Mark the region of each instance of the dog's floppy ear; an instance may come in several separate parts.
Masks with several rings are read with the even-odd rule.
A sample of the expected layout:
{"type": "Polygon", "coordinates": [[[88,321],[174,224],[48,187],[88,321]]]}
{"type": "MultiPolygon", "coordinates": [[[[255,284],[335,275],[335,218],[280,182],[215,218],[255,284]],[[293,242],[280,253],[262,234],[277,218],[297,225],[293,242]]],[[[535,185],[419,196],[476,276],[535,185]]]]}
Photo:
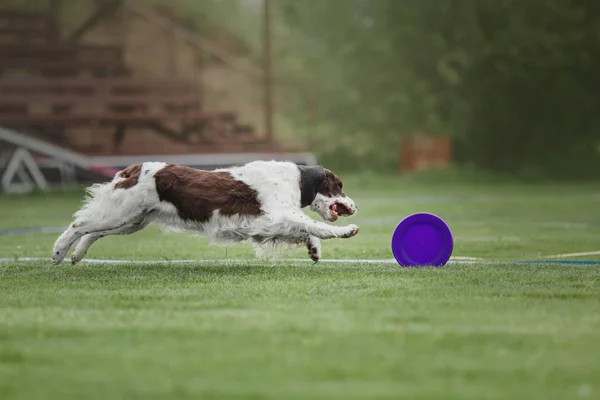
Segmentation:
{"type": "Polygon", "coordinates": [[[301,203],[301,207],[305,207],[311,204],[315,198],[319,187],[326,177],[325,169],[321,165],[311,166],[304,166],[298,165],[300,172],[300,181],[301,203]]]}

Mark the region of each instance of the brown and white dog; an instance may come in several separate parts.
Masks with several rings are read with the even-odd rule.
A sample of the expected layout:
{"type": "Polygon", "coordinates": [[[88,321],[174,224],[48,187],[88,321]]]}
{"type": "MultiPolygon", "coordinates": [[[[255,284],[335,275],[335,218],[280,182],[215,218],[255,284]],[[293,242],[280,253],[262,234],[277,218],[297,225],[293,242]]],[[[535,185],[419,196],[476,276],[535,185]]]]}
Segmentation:
{"type": "Polygon", "coordinates": [[[256,161],[237,167],[207,171],[159,162],[148,162],[132,165],[117,173],[111,182],[95,184],[88,188],[84,206],[74,214],[74,222],[59,236],[54,245],[52,259],[55,264],[61,262],[73,244],[81,238],[70,257],[73,265],[81,260],[95,241],[108,235],[128,235],[141,230],[153,222],[178,230],[185,230],[203,233],[212,243],[225,245],[240,242],[252,242],[259,257],[267,245],[289,244],[306,245],[311,259],[317,262],[321,256],[321,239],[350,238],[359,232],[357,225],[336,226],[312,220],[301,209],[308,206],[325,220],[333,222],[340,216],[354,215],[357,209],[353,200],[343,193],[341,180],[332,172],[320,166],[299,166],[290,162],[256,161]]]}

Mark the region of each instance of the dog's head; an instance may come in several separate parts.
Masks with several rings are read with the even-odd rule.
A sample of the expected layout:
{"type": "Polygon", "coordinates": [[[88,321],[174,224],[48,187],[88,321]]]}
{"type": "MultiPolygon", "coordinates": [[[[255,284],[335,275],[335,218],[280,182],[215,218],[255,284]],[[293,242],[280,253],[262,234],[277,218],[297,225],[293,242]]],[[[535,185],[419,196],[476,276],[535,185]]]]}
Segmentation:
{"type": "Polygon", "coordinates": [[[324,219],[328,221],[334,222],[341,216],[349,216],[356,213],[357,208],[353,200],[343,193],[343,184],[339,177],[332,172],[320,166],[299,166],[300,172],[301,207],[310,206],[311,210],[316,212],[324,219]]]}

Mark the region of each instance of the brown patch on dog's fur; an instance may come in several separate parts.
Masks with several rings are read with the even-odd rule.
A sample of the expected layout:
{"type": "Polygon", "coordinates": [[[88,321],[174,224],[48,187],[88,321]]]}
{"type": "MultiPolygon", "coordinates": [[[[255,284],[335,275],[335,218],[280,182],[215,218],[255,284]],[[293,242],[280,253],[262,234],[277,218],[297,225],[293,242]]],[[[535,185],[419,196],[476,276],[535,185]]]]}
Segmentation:
{"type": "Polygon", "coordinates": [[[177,208],[179,216],[185,220],[191,220],[199,222],[206,222],[215,210],[219,210],[220,214],[231,216],[236,214],[243,215],[253,215],[257,216],[263,213],[257,196],[257,192],[244,183],[234,179],[228,172],[217,172],[203,171],[188,167],[169,164],[154,174],[158,196],[160,200],[170,202],[177,208]]]}
{"type": "Polygon", "coordinates": [[[343,185],[339,177],[330,171],[325,169],[325,178],[321,184],[318,189],[318,193],[321,193],[323,196],[330,197],[340,196],[345,197],[345,195],[342,190],[343,189],[343,185]]]}
{"type": "Polygon", "coordinates": [[[120,177],[125,178],[125,179],[119,182],[115,185],[115,189],[121,188],[126,189],[130,188],[136,185],[138,182],[141,171],[142,165],[140,164],[136,164],[129,166],[123,170],[118,173],[120,177]]]}

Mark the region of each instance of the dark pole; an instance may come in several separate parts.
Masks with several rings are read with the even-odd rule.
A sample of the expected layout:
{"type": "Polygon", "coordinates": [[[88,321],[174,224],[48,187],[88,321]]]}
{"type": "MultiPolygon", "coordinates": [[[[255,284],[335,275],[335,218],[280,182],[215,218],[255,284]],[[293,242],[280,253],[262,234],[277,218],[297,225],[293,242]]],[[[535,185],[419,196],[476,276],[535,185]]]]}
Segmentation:
{"type": "Polygon", "coordinates": [[[273,114],[274,110],[273,101],[272,74],[271,40],[271,17],[270,0],[264,0],[264,72],[265,120],[266,138],[268,142],[272,142],[274,133],[273,130],[273,114]]]}
{"type": "Polygon", "coordinates": [[[50,12],[54,17],[58,17],[60,13],[62,0],[48,0],[48,8],[50,12]]]}
{"type": "Polygon", "coordinates": [[[54,20],[55,27],[57,37],[55,39],[59,40],[62,38],[61,23],[62,0],[48,0],[47,4],[47,8],[49,13],[54,20]]]}

